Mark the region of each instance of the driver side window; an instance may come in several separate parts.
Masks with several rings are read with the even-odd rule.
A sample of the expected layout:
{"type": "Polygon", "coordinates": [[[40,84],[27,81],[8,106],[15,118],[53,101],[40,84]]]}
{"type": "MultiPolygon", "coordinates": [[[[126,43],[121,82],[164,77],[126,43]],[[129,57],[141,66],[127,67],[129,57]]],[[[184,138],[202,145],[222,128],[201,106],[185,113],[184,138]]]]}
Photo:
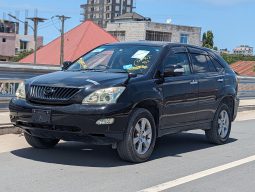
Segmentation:
{"type": "Polygon", "coordinates": [[[187,75],[191,74],[191,72],[190,68],[188,55],[185,53],[178,53],[174,54],[170,54],[165,58],[164,63],[164,69],[168,68],[175,65],[178,66],[179,66],[183,67],[184,71],[183,75],[187,75]]]}

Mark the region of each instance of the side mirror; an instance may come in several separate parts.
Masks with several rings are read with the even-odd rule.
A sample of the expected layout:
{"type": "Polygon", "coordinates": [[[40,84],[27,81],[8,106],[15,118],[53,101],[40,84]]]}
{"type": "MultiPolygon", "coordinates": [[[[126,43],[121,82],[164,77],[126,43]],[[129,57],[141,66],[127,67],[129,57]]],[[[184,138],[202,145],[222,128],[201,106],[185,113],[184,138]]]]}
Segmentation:
{"type": "Polygon", "coordinates": [[[62,70],[67,70],[69,68],[72,63],[71,61],[66,61],[63,63],[62,70]]]}
{"type": "Polygon", "coordinates": [[[180,65],[173,65],[168,67],[167,67],[164,72],[164,77],[179,76],[183,75],[185,71],[183,67],[180,65]]]}

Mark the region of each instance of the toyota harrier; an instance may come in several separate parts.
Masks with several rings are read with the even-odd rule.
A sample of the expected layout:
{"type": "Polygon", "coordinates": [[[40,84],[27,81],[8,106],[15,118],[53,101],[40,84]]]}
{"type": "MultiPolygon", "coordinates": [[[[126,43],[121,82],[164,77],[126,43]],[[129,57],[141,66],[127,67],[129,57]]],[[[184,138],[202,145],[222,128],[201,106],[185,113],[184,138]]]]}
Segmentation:
{"type": "Polygon", "coordinates": [[[25,138],[30,145],[36,148],[50,148],[55,146],[60,140],[85,142],[90,144],[111,145],[116,148],[120,157],[124,160],[137,163],[147,161],[152,153],[155,145],[156,139],[165,135],[189,130],[200,129],[204,130],[209,141],[215,144],[223,144],[228,141],[231,129],[231,123],[235,119],[239,102],[237,95],[238,86],[236,75],[218,53],[208,49],[189,45],[180,44],[145,42],[121,43],[109,44],[98,47],[83,56],[73,63],[65,62],[64,66],[62,71],[35,77],[20,84],[16,93],[16,97],[12,99],[9,106],[11,120],[14,125],[24,130],[25,138]]]}

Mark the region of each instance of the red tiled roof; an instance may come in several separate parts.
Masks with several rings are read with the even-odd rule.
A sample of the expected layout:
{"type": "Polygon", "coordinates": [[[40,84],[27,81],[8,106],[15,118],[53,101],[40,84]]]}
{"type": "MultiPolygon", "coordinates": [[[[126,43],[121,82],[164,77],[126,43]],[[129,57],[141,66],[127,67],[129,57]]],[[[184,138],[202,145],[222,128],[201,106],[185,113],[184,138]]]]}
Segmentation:
{"type": "MultiPolygon", "coordinates": [[[[98,26],[91,21],[86,21],[76,27],[65,34],[65,38],[64,59],[66,61],[74,61],[91,50],[103,44],[117,42],[115,38],[98,26]]],[[[59,37],[43,47],[37,51],[37,64],[48,64],[59,65],[60,61],[60,46],[61,38],[59,37]]],[[[34,58],[33,54],[32,54],[19,61],[22,63],[33,63],[33,58],[34,58]]]]}
{"type": "Polygon", "coordinates": [[[232,64],[231,66],[234,71],[243,76],[255,76],[255,70],[254,72],[255,66],[255,61],[239,61],[237,62],[232,64]]]}

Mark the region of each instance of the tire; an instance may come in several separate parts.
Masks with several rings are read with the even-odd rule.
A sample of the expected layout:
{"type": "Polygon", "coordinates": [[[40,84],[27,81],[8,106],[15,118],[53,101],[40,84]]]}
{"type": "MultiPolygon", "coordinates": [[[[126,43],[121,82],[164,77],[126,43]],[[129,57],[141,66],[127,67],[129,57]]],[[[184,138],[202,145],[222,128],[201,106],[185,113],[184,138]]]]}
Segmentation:
{"type": "Polygon", "coordinates": [[[25,138],[29,145],[30,145],[35,148],[42,149],[47,149],[52,148],[56,146],[60,140],[56,139],[41,138],[30,135],[28,133],[24,133],[25,138]]]}
{"type": "Polygon", "coordinates": [[[121,159],[132,163],[139,163],[147,161],[150,157],[153,151],[155,145],[156,137],[156,127],[154,119],[152,115],[148,110],[139,108],[140,109],[135,109],[135,110],[132,114],[129,121],[128,127],[124,136],[124,140],[119,143],[118,142],[117,150],[119,155],[121,159]]]}
{"type": "Polygon", "coordinates": [[[230,135],[231,129],[231,122],[232,124],[229,107],[226,104],[222,103],[216,112],[214,119],[212,123],[212,127],[210,130],[206,130],[205,132],[208,140],[212,143],[214,144],[221,145],[227,143],[228,140],[230,135]],[[225,113],[225,117],[224,115],[225,113]]]}

